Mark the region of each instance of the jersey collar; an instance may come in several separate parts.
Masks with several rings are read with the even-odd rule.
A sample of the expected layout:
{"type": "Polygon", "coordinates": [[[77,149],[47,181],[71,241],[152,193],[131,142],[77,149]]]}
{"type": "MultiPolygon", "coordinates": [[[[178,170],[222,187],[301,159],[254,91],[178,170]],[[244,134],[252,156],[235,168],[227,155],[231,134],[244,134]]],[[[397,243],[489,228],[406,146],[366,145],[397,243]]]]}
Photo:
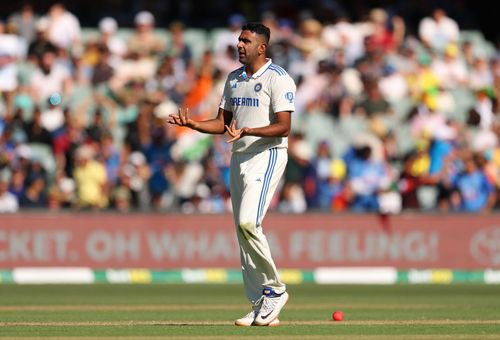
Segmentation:
{"type": "MultiPolygon", "coordinates": [[[[260,77],[267,69],[272,63],[272,59],[268,58],[267,59],[267,63],[265,64],[256,72],[250,78],[255,78],[253,79],[260,77]]],[[[243,71],[241,74],[242,77],[246,80],[249,78],[244,68],[243,67],[243,71]]]]}

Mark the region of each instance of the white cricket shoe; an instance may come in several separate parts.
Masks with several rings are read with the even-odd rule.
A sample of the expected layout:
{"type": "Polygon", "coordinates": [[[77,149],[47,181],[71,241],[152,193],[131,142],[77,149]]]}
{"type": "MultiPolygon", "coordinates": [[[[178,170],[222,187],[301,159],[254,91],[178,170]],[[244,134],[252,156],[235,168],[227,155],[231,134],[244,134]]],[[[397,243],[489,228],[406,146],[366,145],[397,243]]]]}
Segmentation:
{"type": "Polygon", "coordinates": [[[263,290],[263,294],[261,298],[261,307],[258,313],[255,317],[254,322],[255,325],[262,326],[270,325],[274,320],[276,320],[281,310],[287,302],[289,297],[288,293],[286,291],[278,295],[272,288],[266,288],[263,290]]]}
{"type": "MultiPolygon", "coordinates": [[[[247,314],[241,318],[236,320],[235,323],[236,326],[242,326],[246,327],[250,326],[254,326],[254,320],[258,313],[257,311],[252,311],[247,314]]],[[[279,326],[280,322],[278,318],[276,318],[270,323],[266,326],[279,326]]]]}

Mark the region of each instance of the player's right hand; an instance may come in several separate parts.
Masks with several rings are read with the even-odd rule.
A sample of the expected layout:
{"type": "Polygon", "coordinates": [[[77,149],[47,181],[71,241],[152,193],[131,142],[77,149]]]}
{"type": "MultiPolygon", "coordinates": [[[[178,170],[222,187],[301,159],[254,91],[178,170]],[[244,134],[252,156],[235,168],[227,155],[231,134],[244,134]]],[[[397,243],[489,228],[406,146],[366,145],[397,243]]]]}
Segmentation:
{"type": "Polygon", "coordinates": [[[167,123],[180,126],[184,126],[192,128],[193,126],[194,121],[192,120],[188,117],[188,113],[189,109],[187,108],[183,111],[180,107],[177,114],[170,114],[167,120],[167,123]]]}

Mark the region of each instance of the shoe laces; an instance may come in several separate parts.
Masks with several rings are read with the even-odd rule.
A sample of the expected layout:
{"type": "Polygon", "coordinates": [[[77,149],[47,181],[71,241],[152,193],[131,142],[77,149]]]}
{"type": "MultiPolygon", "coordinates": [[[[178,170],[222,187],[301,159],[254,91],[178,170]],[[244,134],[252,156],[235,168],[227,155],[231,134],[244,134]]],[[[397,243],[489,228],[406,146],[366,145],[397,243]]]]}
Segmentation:
{"type": "Polygon", "coordinates": [[[268,314],[269,312],[273,311],[278,302],[280,298],[281,297],[273,297],[273,298],[263,295],[262,295],[260,299],[257,302],[261,303],[260,313],[264,314],[268,314]]]}

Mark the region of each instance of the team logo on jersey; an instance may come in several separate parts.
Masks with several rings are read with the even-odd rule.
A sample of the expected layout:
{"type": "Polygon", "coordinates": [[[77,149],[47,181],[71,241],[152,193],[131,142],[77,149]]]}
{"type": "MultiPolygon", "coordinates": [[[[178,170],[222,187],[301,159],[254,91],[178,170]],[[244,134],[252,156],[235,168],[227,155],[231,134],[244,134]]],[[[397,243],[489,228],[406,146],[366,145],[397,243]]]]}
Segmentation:
{"type": "Polygon", "coordinates": [[[230,81],[231,88],[237,88],[237,80],[235,79],[230,81]]]}
{"type": "Polygon", "coordinates": [[[255,92],[259,92],[262,88],[262,84],[261,83],[257,83],[254,88],[255,92]]]}
{"type": "Polygon", "coordinates": [[[290,102],[288,103],[293,103],[294,96],[293,92],[287,92],[285,94],[285,98],[290,102]]]}

